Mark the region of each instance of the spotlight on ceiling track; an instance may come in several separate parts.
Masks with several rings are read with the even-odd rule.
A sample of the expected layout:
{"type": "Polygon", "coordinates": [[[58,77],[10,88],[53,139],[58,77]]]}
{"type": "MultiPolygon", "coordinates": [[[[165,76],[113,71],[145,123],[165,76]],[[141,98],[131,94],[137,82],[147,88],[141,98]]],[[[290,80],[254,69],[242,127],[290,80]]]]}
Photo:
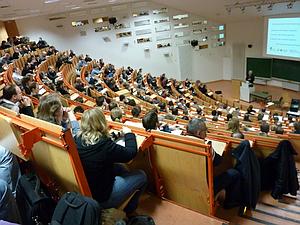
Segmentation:
{"type": "Polygon", "coordinates": [[[230,15],[231,13],[231,8],[226,8],[227,14],[230,15]]]}
{"type": "Polygon", "coordinates": [[[272,3],[268,5],[267,8],[267,9],[271,11],[273,8],[273,4],[272,3]]]}
{"type": "Polygon", "coordinates": [[[261,5],[257,5],[256,8],[257,12],[261,12],[262,8],[262,6],[261,5]]]}
{"type": "Polygon", "coordinates": [[[243,6],[241,6],[240,9],[242,13],[245,13],[245,7],[243,6]]]}
{"type": "Polygon", "coordinates": [[[287,9],[292,9],[294,4],[294,2],[292,1],[287,4],[287,9]]]}

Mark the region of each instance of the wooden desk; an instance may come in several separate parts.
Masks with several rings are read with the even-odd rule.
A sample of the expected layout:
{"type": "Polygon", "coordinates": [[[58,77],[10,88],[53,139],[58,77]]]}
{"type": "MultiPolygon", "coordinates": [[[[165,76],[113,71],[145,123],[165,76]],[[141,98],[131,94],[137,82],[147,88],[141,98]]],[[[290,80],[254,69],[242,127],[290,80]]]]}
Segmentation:
{"type": "Polygon", "coordinates": [[[272,95],[267,93],[261,92],[254,92],[250,94],[251,98],[251,100],[260,100],[266,103],[269,101],[272,101],[272,95]]]}

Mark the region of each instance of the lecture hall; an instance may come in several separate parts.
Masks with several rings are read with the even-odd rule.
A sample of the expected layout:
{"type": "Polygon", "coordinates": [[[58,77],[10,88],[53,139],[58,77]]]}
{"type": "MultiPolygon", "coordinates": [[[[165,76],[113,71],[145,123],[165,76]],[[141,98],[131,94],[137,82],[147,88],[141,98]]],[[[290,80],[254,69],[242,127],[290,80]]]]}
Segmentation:
{"type": "Polygon", "coordinates": [[[184,0],[0,0],[0,225],[154,225],[251,224],[300,224],[300,0],[184,0]]]}

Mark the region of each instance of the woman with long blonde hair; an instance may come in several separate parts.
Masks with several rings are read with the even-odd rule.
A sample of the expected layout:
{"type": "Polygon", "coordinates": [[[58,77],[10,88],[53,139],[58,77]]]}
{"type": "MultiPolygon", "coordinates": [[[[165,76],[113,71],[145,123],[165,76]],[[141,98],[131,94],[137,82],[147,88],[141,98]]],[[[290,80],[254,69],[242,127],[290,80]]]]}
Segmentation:
{"type": "Polygon", "coordinates": [[[138,206],[138,200],[140,196],[146,188],[147,180],[145,173],[141,170],[130,172],[121,165],[116,163],[126,163],[133,159],[137,153],[137,147],[136,138],[129,128],[125,127],[123,129],[125,143],[125,147],[124,147],[113,142],[109,136],[107,122],[105,116],[100,108],[95,108],[84,111],[81,120],[81,130],[75,138],[80,158],[94,199],[96,199],[103,208],[115,208],[119,206],[130,196],[137,190],[136,194],[133,196],[124,210],[128,214],[132,214],[138,206]]]}

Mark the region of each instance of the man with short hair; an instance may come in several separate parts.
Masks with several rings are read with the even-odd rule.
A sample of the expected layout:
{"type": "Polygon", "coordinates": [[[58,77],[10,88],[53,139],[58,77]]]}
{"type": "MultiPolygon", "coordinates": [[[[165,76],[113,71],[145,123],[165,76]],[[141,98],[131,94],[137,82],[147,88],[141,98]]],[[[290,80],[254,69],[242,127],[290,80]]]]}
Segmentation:
{"type": "MultiPolygon", "coordinates": [[[[214,192],[217,200],[221,193],[225,191],[225,198],[224,207],[233,207],[239,204],[240,196],[240,181],[241,177],[240,172],[235,169],[231,168],[226,171],[214,177],[214,192]]],[[[202,119],[194,118],[189,121],[187,128],[187,134],[205,140],[207,131],[207,128],[205,123],[202,119]]],[[[221,163],[222,156],[218,155],[212,147],[212,156],[214,167],[221,163]]]]}
{"type": "Polygon", "coordinates": [[[34,115],[31,104],[31,99],[25,96],[22,96],[22,91],[17,85],[13,84],[5,87],[4,86],[3,93],[3,97],[0,103],[0,106],[2,106],[18,113],[28,115],[34,117],[34,115]]]}

